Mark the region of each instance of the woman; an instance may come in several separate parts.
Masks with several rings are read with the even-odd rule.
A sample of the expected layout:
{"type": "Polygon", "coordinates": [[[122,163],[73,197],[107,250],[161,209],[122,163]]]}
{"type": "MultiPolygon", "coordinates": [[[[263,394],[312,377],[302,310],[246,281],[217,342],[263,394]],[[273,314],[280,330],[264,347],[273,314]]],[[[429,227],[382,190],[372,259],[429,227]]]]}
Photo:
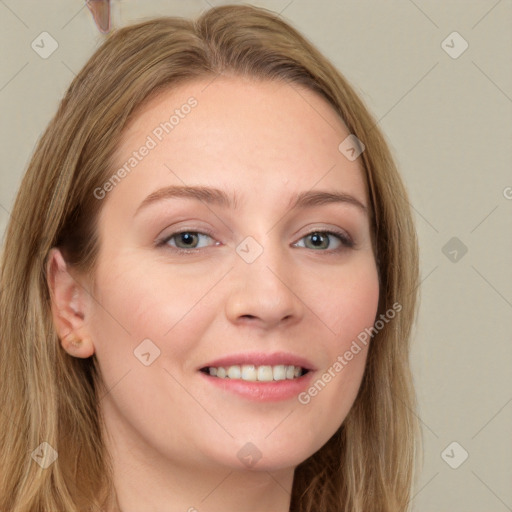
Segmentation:
{"type": "Polygon", "coordinates": [[[407,348],[417,305],[418,269],[417,243],[407,196],[384,139],[369,112],[340,73],[296,31],[269,11],[248,6],[215,7],[194,21],[167,17],[150,20],[113,32],[76,77],[36,149],[16,199],[6,237],[1,269],[1,453],[0,510],[21,511],[144,510],[351,511],[407,511],[420,439],[407,348]]]}

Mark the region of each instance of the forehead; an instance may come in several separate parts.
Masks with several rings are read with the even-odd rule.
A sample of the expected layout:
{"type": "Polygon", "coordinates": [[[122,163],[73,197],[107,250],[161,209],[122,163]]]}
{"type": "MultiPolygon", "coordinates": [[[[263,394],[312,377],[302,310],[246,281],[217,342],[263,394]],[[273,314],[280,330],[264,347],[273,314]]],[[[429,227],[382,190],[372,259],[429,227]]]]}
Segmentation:
{"type": "Polygon", "coordinates": [[[237,191],[242,200],[250,196],[273,197],[282,188],[298,192],[315,188],[341,188],[349,193],[358,194],[362,202],[366,200],[366,188],[360,160],[350,161],[338,148],[349,133],[344,123],[330,104],[315,92],[295,84],[235,77],[218,77],[188,82],[160,92],[137,109],[124,131],[114,159],[114,170],[127,163],[134,152],[145,145],[153,146],[111,195],[119,195],[122,188],[135,201],[153,191],[155,187],[172,184],[187,185],[210,185],[237,191]]]}

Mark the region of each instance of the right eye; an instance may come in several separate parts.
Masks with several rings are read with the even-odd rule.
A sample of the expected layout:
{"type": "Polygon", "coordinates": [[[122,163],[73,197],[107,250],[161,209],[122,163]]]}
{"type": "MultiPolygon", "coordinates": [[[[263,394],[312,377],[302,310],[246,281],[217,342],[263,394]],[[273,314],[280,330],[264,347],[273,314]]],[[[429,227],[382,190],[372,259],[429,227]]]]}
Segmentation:
{"type": "MultiPolygon", "coordinates": [[[[171,234],[157,243],[157,247],[168,247],[176,249],[179,252],[193,252],[204,247],[198,247],[197,245],[202,237],[211,238],[211,234],[188,230],[185,230],[171,234]],[[171,241],[174,241],[174,244],[170,244],[171,241]]],[[[217,243],[213,245],[219,245],[217,243]]]]}

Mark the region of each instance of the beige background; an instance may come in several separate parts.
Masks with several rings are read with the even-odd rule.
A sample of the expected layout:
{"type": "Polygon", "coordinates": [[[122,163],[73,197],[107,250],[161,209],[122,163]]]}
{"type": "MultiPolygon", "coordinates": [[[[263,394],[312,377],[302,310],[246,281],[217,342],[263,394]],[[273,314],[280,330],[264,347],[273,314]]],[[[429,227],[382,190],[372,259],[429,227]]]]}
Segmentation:
{"type": "MultiPolygon", "coordinates": [[[[464,1],[343,1],[271,0],[254,3],[275,11],[298,28],[332,60],[356,88],[377,118],[389,141],[411,196],[421,247],[422,299],[413,345],[413,363],[420,404],[420,418],[424,427],[425,465],[413,499],[415,512],[512,511],[512,171],[512,28],[512,3],[506,0],[464,1]],[[444,51],[459,52],[464,41],[449,35],[456,30],[470,46],[456,59],[444,51]],[[461,462],[462,448],[470,455],[457,469],[450,468],[441,454],[455,466],[461,462]],[[454,440],[460,445],[443,452],[454,440]],[[458,239],[443,250],[452,236],[458,239]],[[462,243],[468,251],[462,255],[462,243]]],[[[18,185],[36,143],[71,80],[102,40],[84,3],[79,0],[0,0],[0,38],[1,42],[0,101],[2,115],[0,139],[0,236],[4,231],[18,185]],[[42,59],[30,46],[43,30],[51,34],[60,46],[48,59],[42,59]]],[[[113,25],[119,26],[154,15],[194,16],[215,2],[203,0],[112,1],[113,25]]]]}

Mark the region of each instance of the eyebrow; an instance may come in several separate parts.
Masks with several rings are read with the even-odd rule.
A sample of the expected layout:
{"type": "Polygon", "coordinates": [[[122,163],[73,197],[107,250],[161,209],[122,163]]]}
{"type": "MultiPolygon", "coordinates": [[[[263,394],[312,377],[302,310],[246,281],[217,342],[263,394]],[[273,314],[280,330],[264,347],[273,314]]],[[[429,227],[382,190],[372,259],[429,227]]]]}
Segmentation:
{"type": "MultiPolygon", "coordinates": [[[[235,193],[229,194],[220,189],[203,186],[169,186],[157,190],[146,197],[138,207],[134,215],[135,216],[142,210],[155,203],[166,199],[177,198],[186,198],[199,200],[208,204],[222,206],[220,207],[236,209],[240,206],[238,198],[235,193]]],[[[301,192],[301,193],[291,198],[287,208],[292,209],[303,209],[326,204],[339,203],[351,205],[356,207],[367,215],[369,209],[358,199],[348,193],[316,190],[301,192]]]]}

